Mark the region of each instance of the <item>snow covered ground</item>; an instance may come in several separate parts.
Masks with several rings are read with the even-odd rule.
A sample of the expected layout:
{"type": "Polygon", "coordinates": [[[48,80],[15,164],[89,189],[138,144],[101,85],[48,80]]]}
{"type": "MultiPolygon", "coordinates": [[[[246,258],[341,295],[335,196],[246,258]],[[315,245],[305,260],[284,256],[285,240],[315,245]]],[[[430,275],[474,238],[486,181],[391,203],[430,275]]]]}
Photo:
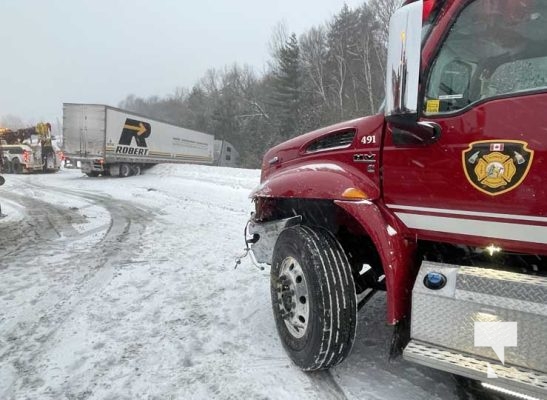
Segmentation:
{"type": "Polygon", "coordinates": [[[304,373],[291,364],[277,337],[269,300],[269,272],[256,270],[247,259],[234,271],[234,258],[243,250],[243,229],[252,205],[247,195],[259,181],[259,171],[188,165],[159,165],[142,175],[128,178],[90,178],[73,169],[50,175],[6,176],[7,184],[0,189],[0,204],[7,217],[0,220],[0,399],[211,399],[454,399],[470,398],[451,375],[410,364],[402,359],[387,361],[392,328],[384,324],[385,296],[377,295],[360,313],[356,343],[349,359],[329,372],[304,373]]]}

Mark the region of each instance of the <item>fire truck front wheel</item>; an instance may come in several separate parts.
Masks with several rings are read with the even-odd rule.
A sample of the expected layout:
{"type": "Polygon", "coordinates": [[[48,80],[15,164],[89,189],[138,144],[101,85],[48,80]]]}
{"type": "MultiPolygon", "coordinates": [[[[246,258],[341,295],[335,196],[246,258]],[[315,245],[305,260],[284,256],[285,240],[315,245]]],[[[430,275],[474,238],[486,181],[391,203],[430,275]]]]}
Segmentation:
{"type": "Polygon", "coordinates": [[[285,229],[279,236],[274,247],[271,272],[271,295],[273,312],[279,336],[286,351],[295,364],[305,371],[327,369],[341,362],[350,352],[356,331],[357,311],[355,288],[350,265],[340,244],[330,232],[321,228],[313,228],[305,226],[296,226],[285,229]]]}

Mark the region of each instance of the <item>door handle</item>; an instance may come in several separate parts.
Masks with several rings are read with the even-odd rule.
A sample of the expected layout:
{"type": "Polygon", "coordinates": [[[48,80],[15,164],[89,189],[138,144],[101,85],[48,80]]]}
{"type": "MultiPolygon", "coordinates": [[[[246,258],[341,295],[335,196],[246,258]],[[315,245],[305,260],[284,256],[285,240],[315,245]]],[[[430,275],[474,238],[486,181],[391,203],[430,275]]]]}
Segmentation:
{"type": "Polygon", "coordinates": [[[439,140],[442,135],[442,130],[441,126],[437,123],[432,121],[420,121],[416,124],[422,128],[431,133],[430,140],[429,138],[429,143],[433,143],[439,140]]]}

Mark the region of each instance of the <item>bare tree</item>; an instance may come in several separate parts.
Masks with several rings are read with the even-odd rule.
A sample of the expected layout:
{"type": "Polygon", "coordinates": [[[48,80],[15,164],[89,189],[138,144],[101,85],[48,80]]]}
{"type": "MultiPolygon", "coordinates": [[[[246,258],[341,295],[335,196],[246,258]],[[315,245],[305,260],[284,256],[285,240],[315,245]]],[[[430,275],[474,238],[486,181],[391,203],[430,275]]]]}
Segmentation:
{"type": "MultiPolygon", "coordinates": [[[[340,119],[352,114],[352,110],[346,106],[345,102],[346,98],[352,99],[354,103],[359,101],[355,95],[356,84],[354,80],[356,71],[354,70],[353,65],[358,53],[357,44],[358,18],[358,11],[352,10],[345,4],[341,11],[334,18],[329,27],[328,37],[329,51],[329,73],[331,78],[333,91],[335,96],[340,119]]],[[[359,107],[354,105],[354,109],[359,107]]]]}
{"type": "Polygon", "coordinates": [[[325,63],[327,56],[327,47],[325,29],[322,27],[314,27],[300,37],[301,57],[304,76],[311,84],[313,93],[319,97],[325,105],[329,104],[327,95],[326,74],[326,67],[325,63]]]}
{"type": "Polygon", "coordinates": [[[389,23],[390,19],[393,14],[400,6],[403,2],[403,0],[370,0],[368,3],[372,13],[378,22],[378,39],[386,49],[387,47],[388,37],[389,23]]]}
{"type": "Polygon", "coordinates": [[[270,53],[274,60],[278,57],[280,52],[283,48],[289,39],[290,34],[287,25],[285,21],[281,21],[276,24],[272,30],[272,34],[268,45],[270,53]]]}

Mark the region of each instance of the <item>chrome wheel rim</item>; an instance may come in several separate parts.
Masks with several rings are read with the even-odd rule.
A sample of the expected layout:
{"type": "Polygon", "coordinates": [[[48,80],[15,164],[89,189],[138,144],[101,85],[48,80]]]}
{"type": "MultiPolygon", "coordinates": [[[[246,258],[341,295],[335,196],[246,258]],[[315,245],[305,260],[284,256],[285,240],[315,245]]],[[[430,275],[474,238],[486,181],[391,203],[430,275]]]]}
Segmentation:
{"type": "Polygon", "coordinates": [[[301,267],[297,260],[292,257],[288,257],[283,260],[280,270],[279,278],[277,284],[277,292],[279,311],[290,334],[296,338],[302,338],[305,334],[308,326],[309,318],[309,301],[308,288],[305,276],[301,267]]]}

